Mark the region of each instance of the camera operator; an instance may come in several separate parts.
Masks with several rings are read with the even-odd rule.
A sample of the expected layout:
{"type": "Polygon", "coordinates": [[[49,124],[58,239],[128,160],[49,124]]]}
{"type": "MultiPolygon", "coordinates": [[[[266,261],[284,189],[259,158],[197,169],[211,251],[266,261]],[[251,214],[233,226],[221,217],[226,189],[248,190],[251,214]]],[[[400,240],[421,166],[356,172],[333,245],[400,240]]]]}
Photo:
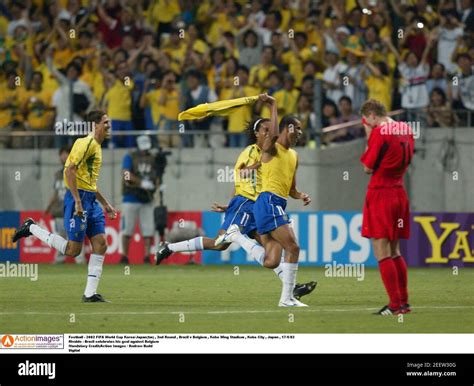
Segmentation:
{"type": "Polygon", "coordinates": [[[166,163],[166,159],[164,156],[164,165],[161,153],[152,148],[152,144],[150,139],[147,135],[142,135],[137,138],[137,144],[138,150],[125,154],[122,165],[123,171],[123,204],[121,225],[122,237],[122,253],[121,263],[128,264],[128,254],[130,239],[134,232],[136,221],[139,220],[140,230],[145,243],[145,263],[150,263],[150,250],[155,231],[153,202],[155,193],[159,187],[166,163]]]}

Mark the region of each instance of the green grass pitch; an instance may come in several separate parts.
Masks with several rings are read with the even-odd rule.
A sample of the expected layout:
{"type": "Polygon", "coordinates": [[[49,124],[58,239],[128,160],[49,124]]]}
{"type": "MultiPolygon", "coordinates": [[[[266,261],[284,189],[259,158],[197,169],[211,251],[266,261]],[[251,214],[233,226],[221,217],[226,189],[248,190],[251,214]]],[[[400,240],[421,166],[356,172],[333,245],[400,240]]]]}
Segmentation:
{"type": "Polygon", "coordinates": [[[81,300],[86,278],[86,266],[68,265],[39,265],[39,279],[35,283],[27,278],[0,278],[0,333],[241,333],[459,333],[474,332],[474,269],[460,268],[457,276],[448,268],[409,268],[412,313],[404,316],[402,321],[397,317],[379,317],[371,314],[386,303],[386,298],[377,269],[366,269],[364,282],[352,278],[330,278],[324,276],[324,268],[300,267],[298,282],[316,279],[319,287],[310,295],[301,299],[311,307],[295,309],[277,308],[281,287],[280,281],[272,271],[259,267],[241,265],[237,276],[233,266],[130,266],[130,275],[125,275],[125,266],[105,266],[99,290],[112,304],[82,304],[81,300]]]}

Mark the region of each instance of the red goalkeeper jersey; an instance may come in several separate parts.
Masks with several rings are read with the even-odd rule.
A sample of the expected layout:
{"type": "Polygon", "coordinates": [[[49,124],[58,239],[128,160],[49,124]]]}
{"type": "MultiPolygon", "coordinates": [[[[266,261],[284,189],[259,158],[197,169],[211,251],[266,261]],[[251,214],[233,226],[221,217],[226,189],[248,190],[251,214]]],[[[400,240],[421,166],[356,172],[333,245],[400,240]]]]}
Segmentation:
{"type": "Polygon", "coordinates": [[[367,148],[360,160],[367,167],[373,170],[368,188],[394,187],[403,186],[403,177],[412,159],[414,148],[414,139],[412,131],[409,125],[404,122],[391,121],[383,124],[374,128],[371,132],[368,142],[367,148]]]}

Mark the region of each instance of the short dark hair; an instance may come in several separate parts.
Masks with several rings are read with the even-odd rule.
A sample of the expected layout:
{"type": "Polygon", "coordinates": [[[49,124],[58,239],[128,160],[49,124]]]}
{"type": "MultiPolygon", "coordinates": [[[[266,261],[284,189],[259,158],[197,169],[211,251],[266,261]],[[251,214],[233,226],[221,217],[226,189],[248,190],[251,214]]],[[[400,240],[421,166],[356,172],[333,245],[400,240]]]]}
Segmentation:
{"type": "Polygon", "coordinates": [[[361,115],[366,116],[370,114],[370,113],[374,113],[376,116],[383,117],[387,115],[387,112],[385,106],[380,102],[374,99],[370,99],[363,103],[360,110],[361,115]]]}
{"type": "Polygon", "coordinates": [[[267,15],[273,15],[275,18],[279,26],[282,22],[282,15],[279,11],[275,10],[273,11],[272,11],[267,15]]]}
{"type": "Polygon", "coordinates": [[[247,66],[243,65],[239,65],[237,68],[237,71],[242,71],[248,74],[249,74],[249,68],[247,66]]]}
{"type": "Polygon", "coordinates": [[[58,154],[60,155],[64,152],[70,153],[71,149],[71,146],[69,145],[64,145],[60,147],[58,154]]]}
{"type": "Polygon", "coordinates": [[[470,55],[465,52],[461,52],[463,53],[459,53],[456,57],[456,63],[459,59],[463,58],[468,59],[470,62],[471,60],[471,59],[470,55]]]}
{"type": "Polygon", "coordinates": [[[186,74],[185,78],[193,77],[198,79],[202,79],[201,72],[196,69],[191,69],[187,71],[186,74]]]}
{"type": "Polygon", "coordinates": [[[290,125],[296,125],[299,120],[297,116],[291,114],[289,115],[284,115],[279,124],[279,132],[281,133],[284,129],[290,125]]]}
{"type": "Polygon", "coordinates": [[[71,61],[67,66],[66,68],[66,72],[69,71],[70,68],[74,68],[78,73],[78,75],[81,75],[82,69],[80,65],[76,62],[75,61],[71,61]]]}
{"type": "Polygon", "coordinates": [[[6,72],[6,77],[7,79],[13,76],[14,77],[18,76],[17,72],[15,71],[10,71],[12,70],[6,72]]]}
{"type": "Polygon", "coordinates": [[[79,34],[79,38],[84,37],[91,39],[92,38],[92,34],[87,30],[81,30],[79,34]]]}
{"type": "Polygon", "coordinates": [[[435,93],[439,94],[442,98],[443,102],[444,105],[446,103],[447,99],[446,92],[445,94],[444,90],[438,87],[434,87],[436,88],[433,88],[430,94],[430,98],[434,92],[435,93]]]}
{"type": "Polygon", "coordinates": [[[297,31],[299,32],[296,32],[294,36],[296,40],[297,37],[301,37],[302,38],[306,41],[308,40],[308,37],[306,33],[301,31],[297,31]]]}
{"type": "Polygon", "coordinates": [[[93,122],[97,124],[100,123],[101,120],[104,115],[106,115],[106,112],[102,110],[93,110],[89,112],[86,117],[86,121],[91,122],[93,122]]]}
{"type": "Polygon", "coordinates": [[[262,48],[262,52],[267,49],[270,49],[272,52],[272,57],[276,56],[275,55],[275,51],[276,52],[274,47],[270,45],[266,45],[262,48]]]}
{"type": "Polygon", "coordinates": [[[352,101],[350,97],[345,95],[343,95],[339,100],[338,102],[341,103],[339,102],[346,100],[344,101],[350,102],[348,103],[352,105],[352,101]]]}

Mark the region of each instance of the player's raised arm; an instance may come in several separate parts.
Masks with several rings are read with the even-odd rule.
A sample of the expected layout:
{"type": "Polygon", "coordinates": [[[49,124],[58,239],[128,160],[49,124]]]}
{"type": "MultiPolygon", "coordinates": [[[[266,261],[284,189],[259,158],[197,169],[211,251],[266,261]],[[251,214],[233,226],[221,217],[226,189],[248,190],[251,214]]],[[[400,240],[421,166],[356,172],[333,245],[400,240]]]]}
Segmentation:
{"type": "Polygon", "coordinates": [[[270,105],[271,114],[270,123],[270,129],[264,140],[262,148],[263,152],[269,152],[273,153],[275,148],[275,143],[279,137],[278,114],[276,101],[273,97],[266,94],[259,94],[259,100],[270,105]]]}

